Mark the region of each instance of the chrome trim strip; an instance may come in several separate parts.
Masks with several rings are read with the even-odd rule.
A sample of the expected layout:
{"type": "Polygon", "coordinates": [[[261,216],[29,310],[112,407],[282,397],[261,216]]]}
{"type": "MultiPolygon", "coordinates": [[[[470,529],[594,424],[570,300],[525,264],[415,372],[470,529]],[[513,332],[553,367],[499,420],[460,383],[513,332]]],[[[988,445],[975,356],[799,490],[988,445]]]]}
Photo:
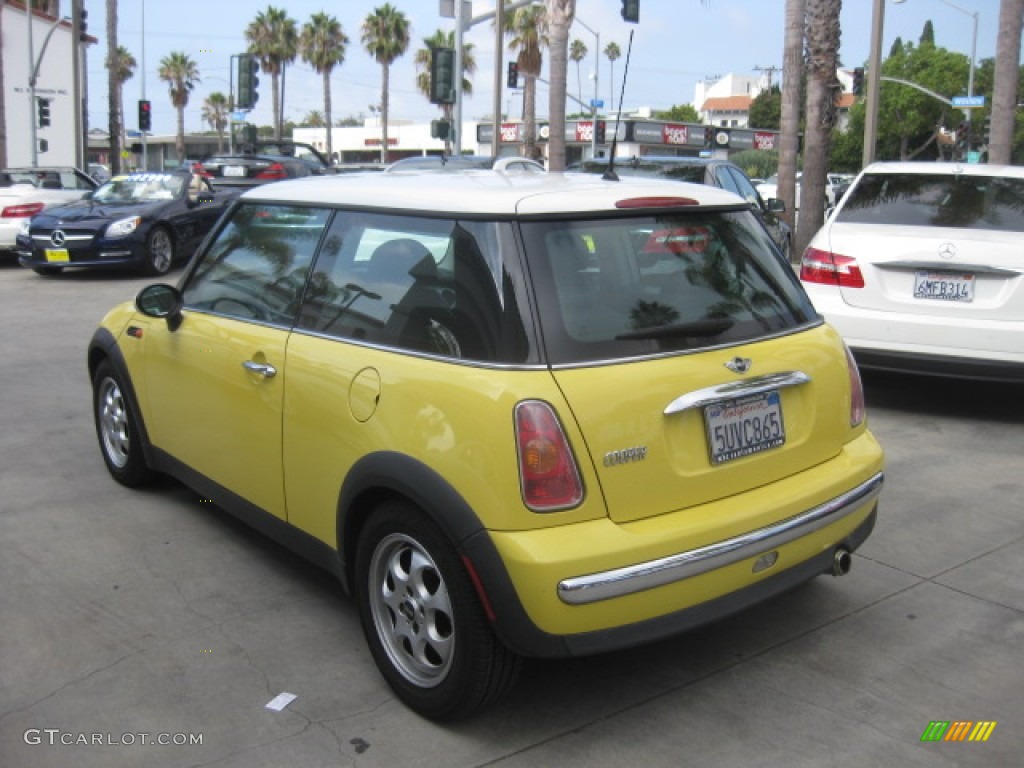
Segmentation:
{"type": "Polygon", "coordinates": [[[691,409],[701,408],[717,402],[804,384],[811,381],[811,377],[800,371],[788,371],[763,375],[735,382],[705,388],[682,395],[671,402],[663,411],[666,416],[691,409]]]}
{"type": "MultiPolygon", "coordinates": [[[[65,242],[70,241],[86,241],[91,240],[96,236],[92,234],[84,235],[71,235],[69,234],[65,236],[65,242]]],[[[51,235],[31,235],[31,239],[35,241],[51,243],[51,235]]]]}
{"type": "Polygon", "coordinates": [[[624,596],[691,578],[782,546],[840,520],[876,498],[881,491],[884,475],[880,472],[859,486],[812,509],[772,525],[707,546],[650,561],[612,570],[563,580],[556,586],[559,598],[569,605],[583,605],[624,596]]]}
{"type": "Polygon", "coordinates": [[[872,264],[875,268],[885,270],[923,270],[958,273],[967,272],[975,274],[983,274],[1010,277],[1022,274],[1020,270],[988,266],[977,264],[962,263],[954,261],[921,261],[908,260],[904,261],[880,262],[872,264]]]}

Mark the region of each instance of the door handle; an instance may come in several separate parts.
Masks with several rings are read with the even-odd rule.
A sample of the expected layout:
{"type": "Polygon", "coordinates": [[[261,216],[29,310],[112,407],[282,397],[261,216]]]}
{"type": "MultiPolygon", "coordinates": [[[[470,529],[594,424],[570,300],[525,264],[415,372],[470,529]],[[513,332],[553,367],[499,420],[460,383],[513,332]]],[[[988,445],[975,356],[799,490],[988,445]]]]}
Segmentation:
{"type": "Polygon", "coordinates": [[[275,367],[271,365],[263,363],[259,363],[251,360],[247,360],[242,363],[242,367],[247,371],[261,376],[268,379],[274,377],[277,372],[275,367]]]}

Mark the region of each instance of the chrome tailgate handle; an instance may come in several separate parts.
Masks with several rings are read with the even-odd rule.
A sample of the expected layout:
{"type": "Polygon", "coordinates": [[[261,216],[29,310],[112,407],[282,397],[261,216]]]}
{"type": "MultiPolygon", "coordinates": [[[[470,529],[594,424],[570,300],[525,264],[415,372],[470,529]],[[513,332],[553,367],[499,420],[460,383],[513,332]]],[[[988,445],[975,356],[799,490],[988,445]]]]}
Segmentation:
{"type": "Polygon", "coordinates": [[[275,367],[271,365],[250,360],[242,362],[242,367],[247,371],[261,376],[264,378],[273,378],[277,372],[275,367]]]}
{"type": "Polygon", "coordinates": [[[702,408],[713,403],[749,395],[753,395],[811,382],[811,377],[800,370],[768,374],[741,381],[709,387],[684,394],[672,401],[662,412],[666,415],[673,414],[692,409],[702,408]]]}

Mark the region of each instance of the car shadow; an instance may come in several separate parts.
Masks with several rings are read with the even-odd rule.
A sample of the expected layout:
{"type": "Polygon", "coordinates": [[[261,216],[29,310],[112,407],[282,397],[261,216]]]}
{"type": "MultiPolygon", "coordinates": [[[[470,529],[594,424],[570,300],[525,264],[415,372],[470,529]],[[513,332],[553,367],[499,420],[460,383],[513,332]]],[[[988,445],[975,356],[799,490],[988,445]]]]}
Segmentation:
{"type": "Polygon", "coordinates": [[[1024,385],[1016,383],[981,381],[873,371],[861,371],[868,408],[878,407],[925,415],[941,415],[1008,423],[1024,423],[1024,385]]]}

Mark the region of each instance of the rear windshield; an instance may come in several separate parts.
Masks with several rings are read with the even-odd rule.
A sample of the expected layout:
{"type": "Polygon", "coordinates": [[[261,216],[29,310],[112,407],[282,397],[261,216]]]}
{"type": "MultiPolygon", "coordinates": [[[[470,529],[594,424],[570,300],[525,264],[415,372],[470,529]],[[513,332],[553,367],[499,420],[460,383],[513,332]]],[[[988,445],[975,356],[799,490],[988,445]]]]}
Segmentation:
{"type": "Polygon", "coordinates": [[[948,227],[1017,232],[1024,232],[1024,179],[990,176],[906,173],[873,173],[863,175],[850,191],[836,218],[836,222],[883,224],[931,227],[948,227]]]}
{"type": "Polygon", "coordinates": [[[611,219],[529,222],[522,226],[549,361],[556,365],[689,350],[751,340],[784,332],[818,318],[789,266],[776,255],[763,228],[749,212],[704,212],[611,219]]]}

